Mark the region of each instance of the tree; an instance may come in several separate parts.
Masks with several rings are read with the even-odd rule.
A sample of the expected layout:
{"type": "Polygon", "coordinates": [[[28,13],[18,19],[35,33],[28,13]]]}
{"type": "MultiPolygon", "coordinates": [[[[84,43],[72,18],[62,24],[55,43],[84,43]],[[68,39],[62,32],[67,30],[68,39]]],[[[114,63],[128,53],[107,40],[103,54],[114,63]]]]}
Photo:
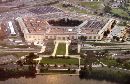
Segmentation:
{"type": "Polygon", "coordinates": [[[124,68],[129,69],[130,69],[130,63],[126,61],[125,63],[124,61],[124,68]]]}
{"type": "Polygon", "coordinates": [[[113,40],[120,41],[120,38],[116,36],[113,36],[113,40]]]}
{"type": "Polygon", "coordinates": [[[111,8],[110,6],[105,6],[103,10],[105,14],[106,13],[110,13],[112,9],[111,8]]]}
{"type": "Polygon", "coordinates": [[[21,60],[18,60],[17,63],[18,65],[23,66],[23,64],[21,60]]]}
{"type": "Polygon", "coordinates": [[[124,25],[122,26],[124,26],[128,25],[127,24],[124,20],[122,24],[124,25]]]}
{"type": "Polygon", "coordinates": [[[116,62],[122,64],[123,62],[123,60],[119,58],[118,59],[117,57],[116,62]]]}
{"type": "Polygon", "coordinates": [[[94,55],[93,51],[86,51],[83,55],[84,61],[85,65],[84,63],[84,68],[88,68],[91,72],[92,68],[92,63],[96,61],[97,60],[95,54],[94,55]]]}
{"type": "Polygon", "coordinates": [[[97,51],[87,50],[89,51],[85,51],[82,55],[81,53],[81,57],[84,59],[84,64],[85,62],[84,67],[85,69],[88,68],[88,70],[92,71],[92,64],[97,61],[99,60],[100,62],[100,58],[103,58],[107,56],[108,51],[97,51]]]}
{"type": "Polygon", "coordinates": [[[35,63],[35,61],[33,59],[37,58],[38,56],[33,53],[29,53],[28,57],[27,55],[26,58],[26,63],[30,65],[36,64],[35,63]]]}

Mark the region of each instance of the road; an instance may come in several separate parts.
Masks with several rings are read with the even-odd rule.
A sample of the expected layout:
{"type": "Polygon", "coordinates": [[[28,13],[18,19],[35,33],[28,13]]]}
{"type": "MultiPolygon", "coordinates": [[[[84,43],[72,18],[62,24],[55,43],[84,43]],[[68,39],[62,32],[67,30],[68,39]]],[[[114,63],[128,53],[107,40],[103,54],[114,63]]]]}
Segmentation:
{"type": "Polygon", "coordinates": [[[22,48],[13,48],[9,49],[0,49],[0,52],[39,52],[41,50],[39,49],[34,49],[22,48]]]}
{"type": "Polygon", "coordinates": [[[64,1],[63,3],[68,4],[70,4],[75,7],[80,9],[81,10],[85,10],[89,12],[94,12],[94,10],[88,7],[84,7],[80,5],[77,5],[76,3],[68,1],[64,1]]]}

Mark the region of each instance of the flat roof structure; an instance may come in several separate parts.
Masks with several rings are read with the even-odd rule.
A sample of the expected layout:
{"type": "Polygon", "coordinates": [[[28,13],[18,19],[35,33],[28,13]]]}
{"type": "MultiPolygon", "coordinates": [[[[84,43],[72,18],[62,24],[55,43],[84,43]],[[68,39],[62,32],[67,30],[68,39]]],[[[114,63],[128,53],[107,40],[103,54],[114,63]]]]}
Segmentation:
{"type": "MultiPolygon", "coordinates": [[[[77,27],[79,26],[75,27],[69,27],[53,26],[48,23],[48,19],[42,19],[35,17],[25,17],[24,19],[23,17],[23,22],[25,25],[28,32],[29,33],[36,33],[43,34],[41,33],[54,34],[76,34],[77,32],[77,27]],[[69,31],[70,30],[72,31],[69,31]]],[[[104,20],[91,20],[89,18],[85,24],[83,23],[81,23],[82,27],[81,25],[81,33],[90,34],[98,33],[105,25],[108,21],[109,20],[102,21],[104,20]]]]}
{"type": "Polygon", "coordinates": [[[51,35],[73,35],[77,34],[76,28],[72,27],[50,27],[50,31],[46,34],[51,35]],[[71,30],[71,31],[70,32],[70,30],[71,30]]]}
{"type": "Polygon", "coordinates": [[[90,34],[94,34],[99,32],[105,25],[108,21],[109,20],[104,21],[100,20],[90,20],[82,27],[81,32],[81,33],[90,34]]]}
{"type": "Polygon", "coordinates": [[[110,29],[112,24],[115,20],[114,19],[98,17],[91,16],[85,15],[74,14],[64,13],[54,13],[52,14],[46,14],[41,16],[35,17],[30,17],[28,16],[24,17],[20,17],[16,20],[18,21],[22,31],[24,34],[26,39],[32,40],[42,40],[50,38],[53,39],[59,39],[63,38],[65,39],[72,38],[77,39],[79,35],[80,36],[82,35],[84,36],[88,36],[90,41],[92,39],[94,40],[103,38],[103,33],[109,29],[110,29]],[[78,24],[79,25],[75,25],[75,22],[78,24]],[[73,20],[74,22],[72,22],[73,20]],[[50,21],[52,22],[49,22],[50,21]]]}
{"type": "Polygon", "coordinates": [[[26,28],[29,34],[30,33],[41,33],[41,34],[46,32],[47,26],[49,26],[49,25],[46,20],[44,20],[37,18],[33,18],[27,17],[23,19],[23,21],[25,24],[26,28]]]}

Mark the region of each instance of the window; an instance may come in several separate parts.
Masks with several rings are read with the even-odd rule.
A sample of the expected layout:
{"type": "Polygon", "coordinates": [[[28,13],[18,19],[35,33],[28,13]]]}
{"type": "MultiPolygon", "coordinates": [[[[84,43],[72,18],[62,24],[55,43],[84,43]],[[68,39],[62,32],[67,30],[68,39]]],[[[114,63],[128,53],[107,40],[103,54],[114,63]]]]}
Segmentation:
{"type": "Polygon", "coordinates": [[[61,40],[61,37],[58,37],[58,40],[61,40]]]}
{"type": "Polygon", "coordinates": [[[88,39],[87,35],[86,38],[87,39],[88,39]]]}
{"type": "Polygon", "coordinates": [[[98,39],[100,39],[100,36],[98,36],[98,39]]]}
{"type": "Polygon", "coordinates": [[[25,37],[28,38],[28,36],[25,37]]]}
{"type": "Polygon", "coordinates": [[[73,39],[74,39],[74,36],[70,37],[73,39]]]}
{"type": "Polygon", "coordinates": [[[69,37],[66,38],[69,39],[69,37]]]}
{"type": "Polygon", "coordinates": [[[28,37],[31,38],[31,36],[28,37]]]}
{"type": "Polygon", "coordinates": [[[48,36],[44,37],[47,39],[48,39],[48,36]]]}
{"type": "Polygon", "coordinates": [[[50,39],[52,39],[52,36],[50,36],[50,39]]]}
{"type": "Polygon", "coordinates": [[[54,36],[54,39],[56,39],[56,36],[54,36]]]}
{"type": "Polygon", "coordinates": [[[92,39],[92,36],[89,36],[89,39],[92,39]]]}
{"type": "Polygon", "coordinates": [[[96,36],[94,36],[94,39],[96,39],[96,36]]]}

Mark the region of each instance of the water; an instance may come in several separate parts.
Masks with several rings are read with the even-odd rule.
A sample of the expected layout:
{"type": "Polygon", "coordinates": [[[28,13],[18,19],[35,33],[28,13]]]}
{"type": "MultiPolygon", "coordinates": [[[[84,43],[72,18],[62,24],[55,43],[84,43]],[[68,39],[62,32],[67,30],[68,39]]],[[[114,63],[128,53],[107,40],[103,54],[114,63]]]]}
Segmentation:
{"type": "Polygon", "coordinates": [[[88,80],[84,79],[80,79],[78,76],[74,76],[62,75],[38,75],[34,78],[27,78],[23,77],[17,78],[11,78],[7,80],[4,81],[0,81],[0,84],[118,84],[116,83],[109,82],[104,80],[104,81],[93,80],[93,79],[88,80]]]}

